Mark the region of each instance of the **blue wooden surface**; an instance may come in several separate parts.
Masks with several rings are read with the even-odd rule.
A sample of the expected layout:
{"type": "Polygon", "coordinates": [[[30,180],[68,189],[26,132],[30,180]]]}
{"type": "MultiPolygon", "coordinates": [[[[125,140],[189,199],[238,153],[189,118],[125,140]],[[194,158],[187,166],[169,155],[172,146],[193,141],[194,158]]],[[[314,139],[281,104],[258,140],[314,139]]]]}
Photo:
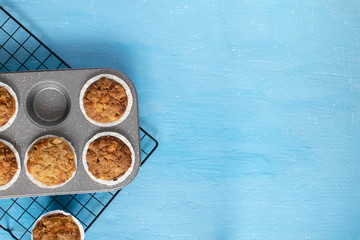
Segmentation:
{"type": "MultiPolygon", "coordinates": [[[[92,1],[88,0],[40,1],[8,0],[0,3],[73,67],[113,67],[125,72],[134,82],[139,93],[141,125],[159,140],[160,146],[132,184],[125,188],[91,229],[87,233],[86,239],[356,239],[360,239],[360,2],[355,0],[341,1],[263,1],[253,0],[211,1],[207,0],[185,1],[134,0],[130,1],[92,1]]],[[[8,239],[8,235],[0,231],[0,239],[8,239]]]]}

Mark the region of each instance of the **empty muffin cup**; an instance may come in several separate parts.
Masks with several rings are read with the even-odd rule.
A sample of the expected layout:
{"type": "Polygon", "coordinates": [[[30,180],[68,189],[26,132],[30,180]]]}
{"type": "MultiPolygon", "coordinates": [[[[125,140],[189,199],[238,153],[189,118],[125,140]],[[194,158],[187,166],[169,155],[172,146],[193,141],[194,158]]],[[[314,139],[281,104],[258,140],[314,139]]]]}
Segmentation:
{"type": "Polygon", "coordinates": [[[0,139],[0,191],[8,188],[13,185],[16,181],[20,174],[21,169],[20,158],[18,153],[14,146],[10,143],[4,140],[0,139]]]}
{"type": "Polygon", "coordinates": [[[60,210],[51,211],[46,213],[41,216],[35,221],[33,229],[31,235],[31,240],[56,239],[66,239],[83,240],[85,239],[85,235],[83,227],[80,223],[75,217],[70,214],[60,210]]]}
{"type": "Polygon", "coordinates": [[[40,187],[45,188],[57,188],[63,186],[67,183],[74,177],[77,167],[77,160],[75,150],[71,143],[62,137],[51,135],[45,135],[35,140],[28,148],[25,155],[24,163],[27,175],[31,181],[40,187]]]}
{"type": "Polygon", "coordinates": [[[64,122],[67,118],[70,113],[71,109],[71,99],[69,94],[65,87],[60,84],[53,81],[44,81],[35,85],[28,93],[26,97],[25,108],[27,115],[32,122],[36,125],[44,127],[54,127],[64,122]]]}
{"type": "Polygon", "coordinates": [[[84,168],[92,180],[105,185],[110,186],[118,184],[126,180],[134,170],[135,160],[135,152],[130,142],[121,134],[114,132],[103,132],[95,135],[85,145],[82,156],[82,160],[84,168]]]}
{"type": "Polygon", "coordinates": [[[109,127],[117,125],[126,119],[130,112],[133,102],[133,100],[130,88],[124,80],[114,75],[108,74],[100,74],[87,81],[81,90],[79,100],[81,110],[86,119],[93,124],[102,127],[109,127]]]}
{"type": "Polygon", "coordinates": [[[17,97],[15,93],[12,89],[11,87],[4,83],[0,82],[0,132],[5,130],[10,127],[16,118],[18,111],[18,101],[17,97]]]}

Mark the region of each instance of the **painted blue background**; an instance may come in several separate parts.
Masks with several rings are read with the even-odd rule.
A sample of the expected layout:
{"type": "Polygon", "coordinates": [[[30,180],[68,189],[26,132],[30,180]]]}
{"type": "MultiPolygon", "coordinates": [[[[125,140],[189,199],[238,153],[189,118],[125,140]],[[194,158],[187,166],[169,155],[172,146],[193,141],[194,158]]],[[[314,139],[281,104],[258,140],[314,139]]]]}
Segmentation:
{"type": "MultiPolygon", "coordinates": [[[[139,93],[141,125],[159,140],[160,146],[132,184],[125,188],[95,224],[87,233],[87,239],[304,239],[360,239],[360,2],[355,0],[285,1],[232,0],[226,1],[205,0],[189,1],[132,0],[127,1],[51,0],[35,1],[9,0],[0,3],[73,67],[112,67],[124,71],[134,82],[139,93]]],[[[7,239],[8,235],[0,230],[0,239],[7,239]]]]}

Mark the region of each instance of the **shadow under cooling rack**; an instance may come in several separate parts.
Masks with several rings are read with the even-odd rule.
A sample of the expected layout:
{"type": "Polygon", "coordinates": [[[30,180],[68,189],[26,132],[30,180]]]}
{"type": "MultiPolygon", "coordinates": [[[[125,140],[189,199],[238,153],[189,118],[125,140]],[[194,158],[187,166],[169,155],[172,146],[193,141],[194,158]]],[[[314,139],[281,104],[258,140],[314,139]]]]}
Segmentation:
{"type": "MultiPolygon", "coordinates": [[[[31,228],[37,218],[46,212],[54,210],[63,210],[70,213],[77,218],[84,228],[87,231],[117,195],[121,191],[86,194],[64,195],[39,197],[8,199],[4,199],[0,200],[0,228],[8,232],[15,239],[30,239],[31,235],[31,228]]],[[[66,63],[11,15],[4,9],[0,6],[0,72],[37,70],[46,69],[64,69],[71,67],[66,63]]],[[[141,166],[148,159],[158,146],[158,143],[151,135],[141,128],[141,141],[142,161],[141,166]]]]}

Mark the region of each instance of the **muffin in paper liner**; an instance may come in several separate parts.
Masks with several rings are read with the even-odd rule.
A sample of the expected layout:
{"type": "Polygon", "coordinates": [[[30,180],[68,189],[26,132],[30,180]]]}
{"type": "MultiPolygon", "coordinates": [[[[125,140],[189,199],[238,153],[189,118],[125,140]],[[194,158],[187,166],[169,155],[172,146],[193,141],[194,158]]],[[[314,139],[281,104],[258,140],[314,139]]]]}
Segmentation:
{"type": "Polygon", "coordinates": [[[7,146],[13,153],[15,157],[17,164],[18,168],[15,174],[9,182],[5,184],[0,186],[0,192],[1,190],[5,190],[7,189],[15,183],[19,176],[21,171],[21,167],[20,158],[18,153],[14,146],[10,143],[2,139],[0,139],[0,142],[7,146]]]}
{"type": "Polygon", "coordinates": [[[127,118],[130,113],[133,103],[133,99],[130,88],[126,82],[122,79],[121,78],[111,74],[100,74],[88,80],[84,85],[80,92],[79,101],[81,111],[87,120],[91,123],[97,126],[104,127],[108,127],[115,126],[119,124],[127,118]],[[124,113],[123,114],[119,119],[113,122],[105,123],[101,123],[94,120],[88,116],[85,110],[83,99],[85,95],[86,91],[91,85],[92,84],[101,79],[103,77],[104,77],[108,79],[113,80],[120,84],[124,89],[126,93],[128,103],[124,113]]]}
{"type": "Polygon", "coordinates": [[[5,130],[10,127],[16,118],[17,117],[18,109],[19,106],[17,96],[16,94],[11,87],[6,84],[2,82],[0,82],[0,87],[5,87],[5,88],[7,91],[13,98],[15,102],[15,112],[11,118],[2,126],[0,126],[0,132],[5,130]]]}
{"type": "Polygon", "coordinates": [[[104,185],[111,186],[118,184],[124,181],[130,176],[134,169],[135,161],[135,152],[129,140],[122,135],[118,133],[114,132],[101,132],[92,137],[86,144],[83,151],[82,155],[82,159],[83,165],[85,170],[92,180],[104,185]],[[116,138],[120,140],[130,149],[131,155],[131,164],[130,166],[124,174],[119,176],[116,180],[105,180],[95,177],[89,170],[88,164],[87,161],[87,152],[89,148],[89,145],[94,141],[103,136],[111,136],[116,138]]]}
{"type": "Polygon", "coordinates": [[[48,188],[52,189],[61,187],[68,183],[75,175],[75,174],[77,170],[77,158],[75,149],[69,141],[62,137],[54,135],[45,135],[38,138],[30,144],[26,151],[24,161],[24,165],[26,170],[26,174],[31,181],[32,182],[38,186],[42,188],[48,188]],[[64,182],[56,185],[49,186],[35,179],[34,176],[30,174],[28,170],[27,163],[29,158],[28,153],[32,148],[36,142],[37,143],[40,140],[50,138],[52,137],[57,137],[68,143],[71,149],[74,154],[75,167],[75,171],[73,173],[71,177],[64,182]]]}
{"type": "MultiPolygon", "coordinates": [[[[32,232],[38,223],[43,217],[47,217],[52,215],[55,214],[61,214],[67,216],[71,216],[73,221],[78,225],[80,233],[80,239],[83,240],[85,239],[85,235],[83,227],[77,219],[73,216],[72,215],[61,210],[53,210],[55,211],[51,211],[44,214],[37,219],[33,225],[33,227],[32,232]]],[[[33,234],[31,234],[31,240],[35,240],[33,238],[33,234]]]]}

